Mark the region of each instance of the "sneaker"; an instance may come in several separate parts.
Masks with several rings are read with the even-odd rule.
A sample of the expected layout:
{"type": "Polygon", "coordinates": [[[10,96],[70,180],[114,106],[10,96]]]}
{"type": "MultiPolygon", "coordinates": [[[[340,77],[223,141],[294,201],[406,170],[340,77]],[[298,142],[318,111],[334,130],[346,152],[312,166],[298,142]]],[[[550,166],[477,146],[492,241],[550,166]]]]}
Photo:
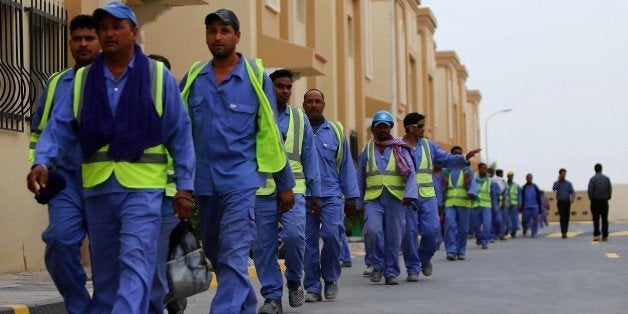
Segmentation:
{"type": "Polygon", "coordinates": [[[370,275],[370,280],[373,282],[380,282],[383,276],[383,270],[372,270],[371,274],[370,275]]]}
{"type": "Polygon", "coordinates": [[[350,262],[341,262],[341,267],[346,268],[352,267],[352,263],[350,262]]]}
{"type": "Polygon", "coordinates": [[[303,305],[305,300],[304,291],[300,283],[301,282],[294,282],[288,281],[288,284],[287,284],[289,292],[289,303],[291,307],[299,307],[303,305]]]}
{"type": "Polygon", "coordinates": [[[608,237],[603,237],[601,241],[608,241],[608,237]]]}
{"type": "Polygon", "coordinates": [[[562,234],[562,238],[564,239],[568,238],[567,234],[562,234]]]}
{"type": "MultiPolygon", "coordinates": [[[[408,274],[407,279],[406,281],[409,282],[418,282],[419,280],[419,275],[417,274],[408,274]]],[[[388,277],[386,280],[388,281],[388,277]]]]}
{"type": "Polygon", "coordinates": [[[324,295],[326,299],[331,300],[335,299],[337,297],[338,291],[338,285],[336,281],[328,282],[326,280],[324,288],[324,295]]]}
{"type": "Polygon", "coordinates": [[[508,240],[507,239],[505,236],[501,236],[499,239],[499,240],[504,241],[508,240]]]}
{"type": "Polygon", "coordinates": [[[283,313],[282,308],[282,304],[280,300],[278,300],[266,299],[263,305],[259,308],[258,313],[271,314],[278,314],[283,313]]]}
{"type": "Polygon", "coordinates": [[[488,245],[484,244],[486,245],[482,245],[482,249],[488,249],[488,245]]]}
{"type": "Polygon", "coordinates": [[[363,276],[370,276],[372,272],[372,266],[368,265],[367,265],[366,269],[363,272],[363,276]]]}
{"type": "Polygon", "coordinates": [[[458,260],[464,260],[466,259],[465,256],[466,255],[460,254],[458,255],[457,256],[458,260]]]}
{"type": "Polygon", "coordinates": [[[305,297],[305,302],[317,302],[322,301],[322,297],[320,293],[307,292],[306,296],[305,297]]]}
{"type": "Polygon", "coordinates": [[[430,261],[426,263],[425,262],[423,266],[422,264],[422,271],[423,275],[427,276],[431,276],[433,272],[433,267],[430,261]]]}
{"type": "Polygon", "coordinates": [[[456,260],[456,255],[453,253],[447,253],[447,257],[446,255],[447,260],[452,261],[456,260]]]}
{"type": "Polygon", "coordinates": [[[511,238],[516,238],[516,233],[515,232],[511,232],[511,238]]]}
{"type": "Polygon", "coordinates": [[[397,278],[393,277],[389,277],[385,279],[385,284],[388,285],[397,285],[399,284],[397,280],[397,278]]]}
{"type": "Polygon", "coordinates": [[[600,241],[600,237],[598,234],[597,236],[593,236],[593,241],[600,241]]]}

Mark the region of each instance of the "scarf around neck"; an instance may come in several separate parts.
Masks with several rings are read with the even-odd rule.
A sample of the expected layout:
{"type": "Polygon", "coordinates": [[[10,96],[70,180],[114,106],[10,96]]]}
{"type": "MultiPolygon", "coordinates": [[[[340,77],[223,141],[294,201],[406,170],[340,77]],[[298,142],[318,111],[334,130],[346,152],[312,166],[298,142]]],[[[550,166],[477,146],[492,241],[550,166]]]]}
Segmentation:
{"type": "Polygon", "coordinates": [[[412,149],[409,145],[402,140],[398,138],[394,138],[391,136],[389,136],[389,139],[384,141],[380,141],[376,139],[374,141],[376,145],[385,147],[390,146],[392,147],[395,160],[398,168],[402,176],[406,179],[411,173],[411,169],[403,156],[402,151],[402,146],[408,149],[412,149]]]}

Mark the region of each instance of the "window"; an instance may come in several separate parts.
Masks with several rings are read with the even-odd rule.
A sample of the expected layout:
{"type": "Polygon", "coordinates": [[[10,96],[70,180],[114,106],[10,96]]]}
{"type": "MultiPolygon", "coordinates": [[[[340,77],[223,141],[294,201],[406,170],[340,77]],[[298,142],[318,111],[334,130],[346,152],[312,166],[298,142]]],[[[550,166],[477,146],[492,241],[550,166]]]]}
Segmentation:
{"type": "Polygon", "coordinates": [[[280,0],[265,0],[265,6],[275,13],[280,13],[281,11],[281,9],[280,0]]]}

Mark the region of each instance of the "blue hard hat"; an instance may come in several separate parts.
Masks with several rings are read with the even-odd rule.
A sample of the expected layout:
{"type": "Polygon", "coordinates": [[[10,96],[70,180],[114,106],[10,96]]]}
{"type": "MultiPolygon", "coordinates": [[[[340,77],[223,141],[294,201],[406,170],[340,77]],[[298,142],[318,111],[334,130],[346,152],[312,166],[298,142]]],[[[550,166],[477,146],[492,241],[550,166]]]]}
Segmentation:
{"type": "Polygon", "coordinates": [[[386,124],[391,127],[394,126],[394,122],[392,114],[390,112],[383,110],[376,112],[372,121],[372,126],[376,126],[377,124],[382,123],[386,124]]]}

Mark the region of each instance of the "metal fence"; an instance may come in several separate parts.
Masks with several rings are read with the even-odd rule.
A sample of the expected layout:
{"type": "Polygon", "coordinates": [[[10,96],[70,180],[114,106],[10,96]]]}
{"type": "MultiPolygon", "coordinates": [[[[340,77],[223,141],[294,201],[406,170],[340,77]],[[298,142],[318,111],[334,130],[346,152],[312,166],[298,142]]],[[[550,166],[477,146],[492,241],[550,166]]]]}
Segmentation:
{"type": "Polygon", "coordinates": [[[66,67],[67,53],[67,14],[62,1],[58,0],[30,0],[30,6],[25,6],[22,0],[0,0],[0,129],[23,132],[27,126],[25,125],[30,119],[32,108],[36,98],[44,88],[48,77],[52,74],[66,67]],[[24,23],[25,13],[27,13],[28,25],[27,36],[25,36],[24,23]]]}

